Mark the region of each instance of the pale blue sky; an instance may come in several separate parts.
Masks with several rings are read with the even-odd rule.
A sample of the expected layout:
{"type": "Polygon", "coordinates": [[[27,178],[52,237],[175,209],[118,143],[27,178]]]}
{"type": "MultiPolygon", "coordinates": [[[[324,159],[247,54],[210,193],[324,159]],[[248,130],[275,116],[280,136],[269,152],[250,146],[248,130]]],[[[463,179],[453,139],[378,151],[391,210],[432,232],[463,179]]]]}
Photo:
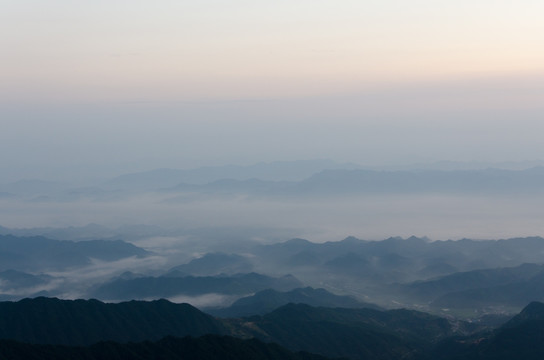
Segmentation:
{"type": "Polygon", "coordinates": [[[269,1],[255,0],[150,1],[0,0],[0,160],[5,170],[3,178],[50,177],[52,173],[118,172],[168,166],[181,167],[223,163],[249,163],[263,160],[324,158],[370,164],[444,160],[527,160],[544,158],[540,137],[543,132],[544,99],[544,1],[463,0],[454,1],[428,0],[337,1],[325,0],[269,1]]]}

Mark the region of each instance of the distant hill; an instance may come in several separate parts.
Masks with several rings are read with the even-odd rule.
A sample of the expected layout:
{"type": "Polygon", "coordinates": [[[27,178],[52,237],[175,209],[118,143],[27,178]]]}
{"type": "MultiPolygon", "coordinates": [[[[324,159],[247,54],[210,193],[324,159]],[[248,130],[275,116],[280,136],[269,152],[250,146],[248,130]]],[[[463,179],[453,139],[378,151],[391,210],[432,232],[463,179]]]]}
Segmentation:
{"type": "Polygon", "coordinates": [[[148,341],[135,343],[102,342],[86,347],[73,347],[57,345],[45,345],[29,344],[4,340],[0,340],[0,358],[14,360],[69,360],[78,359],[93,360],[116,359],[145,360],[153,359],[170,360],[186,359],[191,360],[257,360],[323,360],[327,358],[307,353],[295,353],[287,350],[275,344],[269,344],[255,339],[244,340],[226,336],[206,335],[198,338],[189,337],[179,338],[167,337],[155,342],[148,341]]]}
{"type": "Polygon", "coordinates": [[[24,288],[31,288],[38,287],[42,285],[46,284],[54,278],[48,275],[35,275],[22,272],[10,269],[11,270],[0,271],[0,289],[4,291],[8,291],[13,290],[24,288]]]}
{"type": "Polygon", "coordinates": [[[207,312],[224,317],[236,317],[254,315],[262,315],[289,303],[301,303],[313,306],[353,308],[365,308],[379,309],[379,307],[373,304],[361,302],[350,296],[341,296],[333,294],[323,289],[316,289],[309,287],[304,288],[299,288],[286,292],[282,292],[271,289],[261,291],[251,296],[242,298],[236,301],[228,308],[212,310],[206,310],[207,312]]]}
{"type": "Polygon", "coordinates": [[[134,256],[142,258],[151,254],[147,251],[131,244],[120,240],[94,240],[77,242],[53,240],[42,236],[22,237],[7,235],[0,235],[0,270],[7,270],[12,269],[22,271],[29,271],[60,270],[89,264],[92,258],[107,261],[112,261],[134,256]]]}
{"type": "Polygon", "coordinates": [[[235,254],[215,253],[208,253],[201,257],[190,261],[189,263],[180,265],[172,268],[169,272],[171,274],[181,274],[205,276],[209,275],[247,273],[253,271],[253,266],[247,257],[235,254]]]}
{"type": "Polygon", "coordinates": [[[254,273],[225,276],[205,276],[201,277],[167,275],[159,277],[142,277],[130,279],[120,278],[100,286],[93,291],[90,296],[105,300],[148,299],[166,297],[172,297],[180,294],[193,296],[213,293],[235,295],[245,295],[269,288],[286,291],[299,287],[303,284],[291,275],[276,278],[254,273]]]}
{"type": "Polygon", "coordinates": [[[516,267],[511,267],[487,269],[476,270],[465,272],[459,272],[435,279],[416,282],[403,287],[404,293],[420,299],[432,300],[443,296],[448,297],[450,293],[460,292],[472,289],[488,288],[527,281],[540,273],[544,273],[544,265],[532,264],[523,264],[516,267]]]}
{"type": "Polygon", "coordinates": [[[198,336],[206,334],[228,334],[222,323],[210,316],[187,304],[176,304],[163,300],[147,302],[133,301],[115,304],[108,304],[95,300],[63,300],[41,297],[33,299],[24,299],[17,302],[0,302],[0,339],[8,339],[38,344],[88,345],[101,341],[115,341],[122,342],[152,340],[157,340],[169,335],[174,336],[198,336]]]}
{"type": "Polygon", "coordinates": [[[493,285],[479,287],[461,291],[448,293],[438,298],[430,304],[431,306],[439,308],[444,307],[449,308],[472,309],[483,309],[491,307],[503,307],[522,308],[524,305],[533,301],[544,301],[544,269],[535,275],[526,280],[513,281],[506,284],[493,286],[493,285]]]}

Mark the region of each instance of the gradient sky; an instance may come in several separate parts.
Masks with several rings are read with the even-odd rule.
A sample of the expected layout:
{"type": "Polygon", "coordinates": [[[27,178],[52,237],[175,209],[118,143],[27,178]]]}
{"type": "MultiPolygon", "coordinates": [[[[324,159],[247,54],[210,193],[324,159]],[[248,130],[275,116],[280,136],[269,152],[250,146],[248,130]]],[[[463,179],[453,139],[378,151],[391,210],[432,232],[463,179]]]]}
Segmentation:
{"type": "Polygon", "coordinates": [[[544,1],[538,0],[507,1],[503,0],[387,0],[375,1],[335,0],[247,0],[151,1],[103,0],[0,0],[0,161],[5,171],[0,181],[25,177],[53,178],[56,173],[71,176],[101,171],[111,174],[161,167],[186,167],[202,165],[296,159],[324,158],[370,164],[447,160],[487,161],[544,159],[541,135],[544,131],[544,1]]]}

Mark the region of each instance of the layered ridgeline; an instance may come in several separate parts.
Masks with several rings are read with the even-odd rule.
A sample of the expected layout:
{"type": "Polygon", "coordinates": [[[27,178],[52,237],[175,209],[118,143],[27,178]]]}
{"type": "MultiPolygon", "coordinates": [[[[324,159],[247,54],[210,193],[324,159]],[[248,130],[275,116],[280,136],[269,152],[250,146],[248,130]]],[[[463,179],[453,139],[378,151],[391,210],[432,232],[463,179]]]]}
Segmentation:
{"type": "Polygon", "coordinates": [[[375,303],[383,307],[406,307],[457,316],[474,317],[491,313],[516,314],[530,301],[544,301],[544,269],[541,255],[544,251],[544,239],[540,237],[517,238],[502,240],[483,240],[433,241],[423,238],[391,238],[380,241],[367,241],[350,237],[341,241],[314,243],[300,238],[273,244],[246,243],[234,252],[183,252],[183,244],[170,254],[157,254],[120,240],[61,241],[38,236],[34,237],[5,235],[0,238],[0,300],[18,300],[26,297],[93,298],[105,301],[148,300],[165,298],[178,302],[189,302],[201,308],[213,309],[214,313],[223,316],[241,316],[265,313],[289,302],[302,302],[317,306],[360,307],[352,301],[364,304],[375,303]],[[356,298],[326,302],[331,296],[302,291],[280,294],[309,286],[356,298]],[[216,311],[218,307],[231,307],[222,313],[216,311]],[[271,293],[255,294],[267,290],[271,293]],[[239,299],[256,295],[251,299],[239,299]]]}

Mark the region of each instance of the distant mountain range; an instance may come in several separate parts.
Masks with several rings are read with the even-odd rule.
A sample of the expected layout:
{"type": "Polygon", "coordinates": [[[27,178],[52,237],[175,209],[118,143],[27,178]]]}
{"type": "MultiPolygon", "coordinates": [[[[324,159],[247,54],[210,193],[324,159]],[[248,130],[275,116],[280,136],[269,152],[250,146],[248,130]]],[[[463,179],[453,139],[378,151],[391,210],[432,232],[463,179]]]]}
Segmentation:
{"type": "Polygon", "coordinates": [[[384,171],[378,171],[357,169],[353,170],[325,170],[298,181],[273,181],[254,178],[241,180],[235,179],[223,179],[203,184],[192,184],[183,182],[167,189],[171,193],[179,192],[186,193],[217,194],[245,194],[267,196],[336,196],[348,194],[421,194],[425,193],[468,194],[499,194],[512,193],[516,194],[544,192],[544,166],[520,171],[491,169],[446,171],[438,170],[384,171]]]}
{"type": "Polygon", "coordinates": [[[120,200],[138,193],[156,192],[164,196],[169,194],[173,197],[168,201],[176,201],[175,193],[208,195],[243,194],[263,196],[337,196],[348,194],[416,194],[429,193],[466,194],[527,194],[542,193],[544,189],[544,168],[543,164],[529,168],[518,168],[511,166],[506,169],[438,165],[416,168],[381,170],[365,169],[355,164],[338,163],[328,160],[310,160],[263,163],[247,166],[230,166],[208,167],[184,170],[176,169],[157,169],[139,173],[125,174],[107,181],[84,187],[80,186],[41,180],[22,180],[7,184],[0,184],[0,196],[5,199],[21,199],[40,202],[47,201],[74,201],[85,198],[94,199],[98,201],[111,200],[120,200]]]}
{"type": "Polygon", "coordinates": [[[143,172],[122,175],[103,184],[104,187],[112,189],[117,188],[135,190],[151,190],[172,187],[180,183],[195,184],[201,185],[224,179],[228,179],[242,181],[252,179],[258,179],[271,182],[280,181],[299,181],[326,169],[355,169],[362,168],[358,165],[347,163],[338,163],[331,160],[302,160],[298,161],[280,161],[243,166],[231,165],[212,167],[204,167],[184,170],[176,169],[159,169],[143,172]]]}

